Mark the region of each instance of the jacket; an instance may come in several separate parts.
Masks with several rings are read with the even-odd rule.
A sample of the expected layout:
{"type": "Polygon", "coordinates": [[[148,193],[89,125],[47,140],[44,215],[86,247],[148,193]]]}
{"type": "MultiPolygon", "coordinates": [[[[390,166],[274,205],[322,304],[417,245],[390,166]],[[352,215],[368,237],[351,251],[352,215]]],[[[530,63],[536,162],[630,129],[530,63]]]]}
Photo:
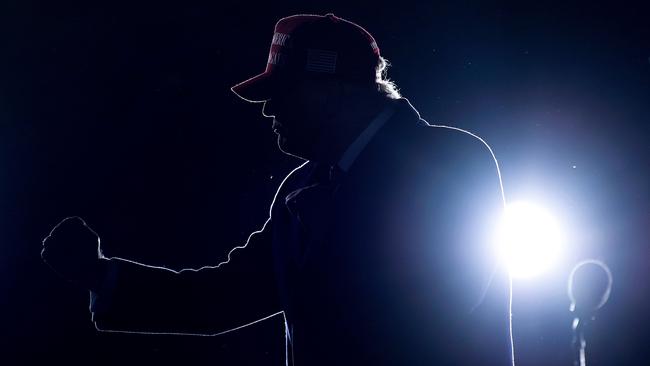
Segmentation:
{"type": "Polygon", "coordinates": [[[506,271],[499,265],[494,239],[504,202],[498,167],[490,149],[480,138],[459,129],[427,124],[405,98],[388,102],[388,118],[373,129],[342,168],[308,161],[286,176],[275,196],[268,219],[261,230],[252,233],[246,244],[232,250],[221,264],[178,272],[116,258],[109,259],[111,271],[103,290],[93,294],[91,308],[96,328],[142,332],[219,334],[282,312],[285,316],[288,365],[507,365],[512,363],[510,328],[510,282],[506,271]]]}

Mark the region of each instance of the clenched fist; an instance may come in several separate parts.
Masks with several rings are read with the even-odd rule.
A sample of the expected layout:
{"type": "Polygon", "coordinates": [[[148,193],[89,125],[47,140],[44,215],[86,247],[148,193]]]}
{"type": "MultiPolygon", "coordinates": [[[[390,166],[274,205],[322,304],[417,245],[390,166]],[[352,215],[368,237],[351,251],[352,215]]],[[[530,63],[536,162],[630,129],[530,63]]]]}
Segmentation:
{"type": "Polygon", "coordinates": [[[42,259],[56,272],[62,277],[87,289],[97,291],[104,278],[106,270],[106,260],[101,258],[99,247],[99,236],[79,217],[67,217],[57,225],[43,241],[43,248],[41,254],[42,259]]]}

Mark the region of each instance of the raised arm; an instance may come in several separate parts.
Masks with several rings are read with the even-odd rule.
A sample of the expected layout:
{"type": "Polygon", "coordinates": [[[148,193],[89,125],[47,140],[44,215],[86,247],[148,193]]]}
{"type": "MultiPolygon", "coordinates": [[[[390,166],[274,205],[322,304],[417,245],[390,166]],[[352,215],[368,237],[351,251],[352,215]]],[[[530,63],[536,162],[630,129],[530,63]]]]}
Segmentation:
{"type": "Polygon", "coordinates": [[[70,217],[59,223],[43,241],[42,259],[64,278],[91,291],[91,306],[92,318],[98,330],[127,332],[150,333],[216,334],[232,330],[271,316],[282,311],[278,299],[275,280],[272,242],[273,226],[271,215],[277,197],[283,194],[283,186],[292,173],[284,181],[276,193],[269,218],[261,229],[252,233],[244,244],[231,250],[223,261],[213,266],[175,271],[167,268],[147,265],[120,258],[105,258],[99,248],[99,236],[79,217],[70,217]]]}
{"type": "Polygon", "coordinates": [[[121,331],[163,333],[217,334],[252,323],[281,311],[276,292],[270,238],[270,218],[262,230],[252,233],[245,245],[232,249],[225,261],[213,266],[175,271],[161,267],[150,266],[119,258],[103,259],[107,268],[103,283],[91,292],[91,310],[96,329],[103,331],[121,331]]]}

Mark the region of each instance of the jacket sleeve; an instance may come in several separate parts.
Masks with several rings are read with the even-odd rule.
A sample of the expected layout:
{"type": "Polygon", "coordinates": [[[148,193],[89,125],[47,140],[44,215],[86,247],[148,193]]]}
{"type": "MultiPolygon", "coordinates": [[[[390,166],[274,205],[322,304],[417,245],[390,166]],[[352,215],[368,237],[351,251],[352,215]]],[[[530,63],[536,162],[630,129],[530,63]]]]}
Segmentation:
{"type": "Polygon", "coordinates": [[[488,294],[499,290],[502,300],[504,288],[498,281],[503,275],[503,267],[499,260],[496,238],[497,229],[504,210],[504,199],[497,162],[490,148],[479,137],[461,129],[445,126],[435,126],[432,132],[433,138],[425,136],[415,142],[419,153],[411,162],[418,169],[409,182],[414,196],[398,203],[404,207],[401,211],[414,213],[409,216],[405,214],[395,220],[399,240],[418,244],[399,250],[407,253],[410,247],[419,249],[407,256],[411,262],[422,268],[423,286],[432,285],[429,293],[439,293],[429,301],[439,304],[443,304],[466,318],[475,310],[485,305],[488,294]]]}
{"type": "Polygon", "coordinates": [[[465,349],[472,349],[473,363],[468,356],[468,364],[479,364],[485,359],[499,360],[504,365],[511,364],[512,348],[510,329],[510,280],[507,268],[500,255],[498,233],[505,207],[505,200],[499,168],[497,160],[488,144],[477,136],[462,130],[462,134],[456,136],[460,141],[456,145],[464,147],[451,159],[453,166],[448,192],[454,192],[449,196],[454,200],[445,206],[449,208],[446,214],[448,221],[444,221],[449,228],[450,241],[454,249],[452,255],[454,267],[448,269],[457,279],[450,292],[455,298],[460,299],[458,309],[460,321],[457,325],[458,353],[465,349]]]}
{"type": "Polygon", "coordinates": [[[273,216],[284,212],[277,209],[276,200],[284,201],[284,197],[305,170],[306,162],[296,168],[284,178],[274,197],[269,218],[260,230],[252,233],[245,244],[231,250],[224,261],[214,266],[176,271],[161,267],[150,266],[119,258],[107,258],[107,275],[99,290],[91,293],[90,309],[95,327],[101,331],[214,335],[230,331],[267,318],[282,311],[277,289],[273,247],[273,216]]]}
{"type": "Polygon", "coordinates": [[[466,287],[463,291],[467,291],[469,309],[470,313],[487,306],[494,300],[503,304],[509,297],[509,280],[506,267],[500,256],[499,230],[505,207],[505,199],[498,162],[488,144],[477,135],[465,136],[466,146],[462,157],[456,162],[460,168],[455,178],[460,184],[455,195],[456,205],[451,211],[455,227],[464,228],[455,232],[454,241],[460,251],[456,254],[462,261],[463,275],[467,281],[466,287]]]}
{"type": "Polygon", "coordinates": [[[252,233],[245,245],[237,247],[230,251],[226,260],[214,266],[176,271],[161,267],[150,266],[119,258],[107,259],[107,276],[99,291],[91,293],[91,304],[92,320],[99,331],[118,331],[146,333],[217,334],[263,319],[281,311],[276,292],[272,255],[272,223],[270,217],[262,230],[252,233]]]}

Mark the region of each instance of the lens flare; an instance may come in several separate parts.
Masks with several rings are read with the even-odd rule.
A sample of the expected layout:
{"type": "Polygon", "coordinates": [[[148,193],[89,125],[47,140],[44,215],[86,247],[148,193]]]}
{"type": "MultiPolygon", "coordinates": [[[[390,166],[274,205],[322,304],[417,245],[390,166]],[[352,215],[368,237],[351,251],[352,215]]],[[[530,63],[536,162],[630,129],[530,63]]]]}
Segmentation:
{"type": "Polygon", "coordinates": [[[563,242],[563,237],[560,227],[554,217],[545,210],[533,204],[526,202],[516,202],[507,205],[499,232],[499,254],[501,258],[508,266],[512,277],[521,278],[528,278],[539,274],[549,269],[558,258],[561,253],[563,242]]]}

